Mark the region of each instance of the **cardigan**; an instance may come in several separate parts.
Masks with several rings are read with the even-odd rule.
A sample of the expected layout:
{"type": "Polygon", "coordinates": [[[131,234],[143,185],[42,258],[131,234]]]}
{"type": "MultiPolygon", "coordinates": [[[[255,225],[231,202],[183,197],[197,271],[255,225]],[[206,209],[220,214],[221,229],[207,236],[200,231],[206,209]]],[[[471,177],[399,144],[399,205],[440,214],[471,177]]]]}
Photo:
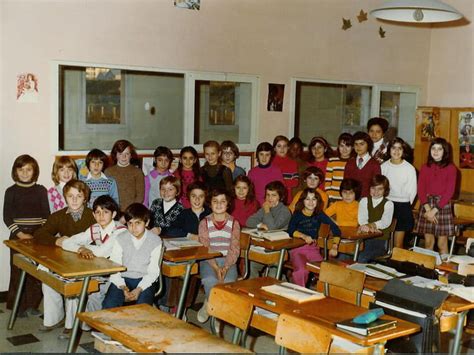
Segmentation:
{"type": "Polygon", "coordinates": [[[178,224],[178,218],[184,209],[182,205],[177,201],[165,214],[164,209],[163,199],[159,198],[154,200],[152,204],[150,209],[151,219],[150,224],[150,228],[157,227],[161,228],[161,232],[160,235],[171,237],[177,237],[182,236],[182,232],[181,228],[178,224]]]}
{"type": "Polygon", "coordinates": [[[190,234],[198,234],[199,230],[199,224],[202,219],[207,216],[212,212],[209,207],[205,206],[204,207],[203,211],[199,214],[199,218],[196,214],[191,208],[185,208],[179,215],[176,224],[180,229],[180,233],[179,237],[186,237],[190,234]]]}

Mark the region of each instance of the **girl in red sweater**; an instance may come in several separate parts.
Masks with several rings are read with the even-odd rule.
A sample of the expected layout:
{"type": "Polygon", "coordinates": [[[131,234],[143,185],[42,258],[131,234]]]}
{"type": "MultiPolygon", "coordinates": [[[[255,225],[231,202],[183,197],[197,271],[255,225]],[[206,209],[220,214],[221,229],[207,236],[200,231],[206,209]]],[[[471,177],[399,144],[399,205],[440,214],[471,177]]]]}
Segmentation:
{"type": "Polygon", "coordinates": [[[174,173],[174,176],[180,179],[182,188],[180,201],[184,208],[190,208],[191,206],[190,202],[187,196],[187,189],[189,185],[197,181],[200,181],[200,168],[199,157],[197,151],[191,146],[186,146],[181,149],[179,163],[178,167],[174,173]]]}
{"type": "Polygon", "coordinates": [[[283,175],[283,182],[287,191],[287,201],[292,201],[292,189],[298,186],[299,180],[298,167],[297,162],[288,156],[289,145],[289,141],[287,137],[279,135],[274,138],[273,144],[273,148],[275,155],[272,164],[280,168],[283,175]]]}
{"type": "Polygon", "coordinates": [[[326,170],[328,163],[329,159],[332,155],[332,150],[329,144],[324,137],[313,137],[308,147],[310,153],[310,157],[308,161],[310,166],[314,166],[318,168],[323,172],[324,176],[318,188],[324,191],[325,189],[325,180],[326,170]]]}
{"type": "Polygon", "coordinates": [[[242,175],[237,177],[234,183],[234,207],[232,212],[232,216],[238,221],[241,227],[245,227],[248,218],[255,213],[256,213],[259,208],[259,205],[256,199],[255,194],[254,186],[250,179],[246,175],[242,175]]]}

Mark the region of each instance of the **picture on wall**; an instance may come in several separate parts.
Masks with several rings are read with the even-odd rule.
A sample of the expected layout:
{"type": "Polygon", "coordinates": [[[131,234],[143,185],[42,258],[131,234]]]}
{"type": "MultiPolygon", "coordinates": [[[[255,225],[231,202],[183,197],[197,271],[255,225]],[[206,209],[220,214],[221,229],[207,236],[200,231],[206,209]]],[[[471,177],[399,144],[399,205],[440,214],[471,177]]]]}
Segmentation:
{"type": "Polygon", "coordinates": [[[459,165],[461,169],[474,169],[474,144],[473,135],[474,131],[472,127],[472,119],[474,112],[459,112],[458,126],[459,130],[458,136],[458,140],[460,149],[460,158],[459,165]]]}
{"type": "Polygon", "coordinates": [[[38,79],[36,74],[30,73],[22,73],[17,75],[17,87],[16,98],[18,102],[25,103],[37,103],[39,94],[38,87],[38,79]]]}
{"type": "Polygon", "coordinates": [[[200,10],[200,0],[175,0],[174,2],[174,6],[179,8],[183,8],[193,10],[200,10]]]}
{"type": "Polygon", "coordinates": [[[439,136],[439,112],[433,111],[422,111],[416,113],[421,115],[421,141],[430,141],[435,138],[439,136]]]}
{"type": "Polygon", "coordinates": [[[269,86],[268,94],[267,111],[276,111],[281,112],[283,108],[284,90],[285,85],[283,84],[276,84],[270,83],[269,86]]]}

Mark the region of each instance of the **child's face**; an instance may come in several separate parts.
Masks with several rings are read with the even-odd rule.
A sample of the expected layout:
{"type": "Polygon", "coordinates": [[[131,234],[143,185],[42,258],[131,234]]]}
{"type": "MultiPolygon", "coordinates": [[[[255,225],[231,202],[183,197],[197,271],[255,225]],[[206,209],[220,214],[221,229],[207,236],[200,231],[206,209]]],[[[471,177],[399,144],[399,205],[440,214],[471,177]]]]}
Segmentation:
{"type": "Polygon", "coordinates": [[[359,155],[357,156],[362,156],[366,154],[368,150],[368,145],[366,141],[364,140],[357,140],[354,142],[354,146],[355,152],[359,155]]]}
{"type": "Polygon", "coordinates": [[[227,210],[228,202],[226,196],[227,195],[222,194],[212,197],[211,202],[211,207],[214,214],[222,214],[226,212],[227,210]]]}
{"type": "Polygon", "coordinates": [[[260,151],[258,154],[258,161],[260,165],[266,165],[270,163],[271,161],[272,156],[271,155],[271,151],[260,151]]]}
{"type": "Polygon", "coordinates": [[[265,202],[267,202],[272,208],[277,206],[280,201],[280,197],[277,191],[267,190],[265,192],[265,202]]]}
{"type": "Polygon", "coordinates": [[[168,170],[170,165],[170,161],[167,156],[163,155],[162,155],[155,158],[156,168],[156,170],[162,173],[168,170]]]}
{"type": "Polygon", "coordinates": [[[228,148],[222,151],[222,160],[224,164],[230,164],[234,162],[235,160],[235,155],[233,151],[229,148],[228,148]]]}
{"type": "Polygon", "coordinates": [[[391,160],[396,161],[394,162],[402,161],[403,159],[403,148],[401,144],[397,142],[391,146],[390,152],[391,160]]]}
{"type": "Polygon", "coordinates": [[[182,154],[181,158],[181,162],[184,170],[192,170],[194,163],[195,165],[196,159],[192,153],[190,152],[186,152],[182,154]]]}
{"type": "Polygon", "coordinates": [[[61,182],[66,183],[70,181],[73,178],[74,174],[74,170],[72,167],[68,166],[64,166],[58,169],[58,180],[61,182]]]}
{"type": "Polygon", "coordinates": [[[274,149],[277,155],[281,157],[286,157],[288,152],[288,145],[286,141],[282,140],[278,142],[277,143],[274,149]]]}
{"type": "Polygon", "coordinates": [[[377,185],[375,186],[371,186],[370,189],[370,195],[374,198],[380,198],[384,196],[384,189],[383,185],[377,185]]]}
{"type": "Polygon", "coordinates": [[[144,235],[148,222],[146,222],[140,219],[133,218],[127,222],[127,228],[131,235],[132,234],[135,238],[139,239],[144,235]]]}
{"type": "Polygon", "coordinates": [[[342,201],[344,201],[346,203],[352,203],[355,199],[355,192],[351,190],[342,190],[341,193],[342,201]]]}
{"type": "Polygon", "coordinates": [[[307,187],[312,188],[314,189],[318,187],[320,183],[320,179],[316,175],[312,174],[311,175],[307,177],[305,181],[307,186],[307,187]]]}
{"type": "Polygon", "coordinates": [[[177,190],[175,186],[170,183],[164,183],[160,188],[160,193],[161,197],[164,201],[169,202],[176,198],[177,194],[177,190]]]}
{"type": "Polygon", "coordinates": [[[294,159],[295,159],[299,158],[302,152],[302,146],[298,143],[292,143],[289,147],[288,153],[291,158],[294,159]]]}
{"type": "Polygon", "coordinates": [[[326,150],[324,146],[320,143],[318,142],[311,148],[311,152],[314,157],[316,161],[321,161],[325,159],[324,154],[326,150]]]}
{"type": "Polygon", "coordinates": [[[444,154],[444,150],[442,145],[440,144],[434,144],[431,148],[430,153],[434,161],[438,162],[442,160],[444,154]]]}
{"type": "Polygon", "coordinates": [[[313,193],[308,193],[308,194],[304,200],[303,203],[304,203],[304,207],[307,211],[311,211],[311,212],[315,210],[317,206],[318,201],[315,194],[313,193]]]}
{"type": "Polygon", "coordinates": [[[235,193],[236,197],[240,200],[244,200],[246,197],[249,191],[249,187],[246,183],[242,181],[238,181],[235,186],[235,193]]]}
{"type": "Polygon", "coordinates": [[[116,157],[118,162],[121,164],[119,165],[127,165],[130,163],[131,155],[130,149],[128,146],[123,152],[119,152],[116,157]]]}
{"type": "Polygon", "coordinates": [[[104,164],[102,160],[97,158],[93,159],[92,159],[89,164],[89,170],[92,176],[95,177],[100,177],[101,174],[103,169],[104,164]]]}
{"type": "Polygon", "coordinates": [[[350,145],[348,145],[344,142],[340,142],[339,146],[338,144],[338,148],[340,155],[340,157],[343,159],[348,159],[351,155],[353,147],[350,145]]]}
{"type": "Polygon", "coordinates": [[[85,202],[85,198],[84,193],[73,187],[68,190],[68,191],[65,195],[66,202],[69,208],[73,211],[77,211],[81,209],[85,202]]]}
{"type": "Polygon", "coordinates": [[[379,125],[375,124],[370,127],[368,133],[373,142],[375,143],[379,141],[383,138],[383,131],[381,127],[379,125]]]}
{"type": "Polygon", "coordinates": [[[205,158],[209,165],[216,165],[218,162],[220,155],[220,153],[217,148],[213,147],[206,147],[204,150],[204,152],[205,158]]]}
{"type": "Polygon", "coordinates": [[[30,164],[26,164],[21,167],[16,169],[17,175],[20,182],[24,183],[28,183],[32,182],[32,180],[34,173],[34,169],[32,165],[30,164]]]}
{"type": "Polygon", "coordinates": [[[203,190],[199,189],[195,189],[191,190],[189,198],[192,209],[201,210],[203,207],[205,200],[205,193],[203,190]]]}
{"type": "Polygon", "coordinates": [[[116,211],[111,211],[102,207],[98,206],[93,212],[96,222],[103,228],[107,227],[112,221],[115,217],[116,215],[116,211]]]}

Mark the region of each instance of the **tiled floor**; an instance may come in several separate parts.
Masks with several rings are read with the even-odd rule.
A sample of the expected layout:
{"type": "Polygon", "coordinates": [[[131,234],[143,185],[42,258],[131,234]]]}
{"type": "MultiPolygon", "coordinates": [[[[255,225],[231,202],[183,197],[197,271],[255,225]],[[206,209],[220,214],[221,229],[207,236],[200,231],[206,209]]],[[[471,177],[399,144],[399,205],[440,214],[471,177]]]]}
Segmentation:
{"type": "MultiPolygon", "coordinates": [[[[10,352],[65,352],[66,350],[68,341],[58,339],[58,335],[62,332],[62,329],[55,329],[46,333],[39,332],[38,328],[43,320],[39,316],[17,319],[13,331],[6,330],[10,311],[5,309],[5,303],[0,303],[0,345],[0,353],[10,352]]],[[[258,334],[258,336],[248,336],[246,347],[258,353],[277,353],[278,349],[273,340],[269,335],[258,334]]],[[[84,332],[80,338],[80,344],[76,351],[79,353],[94,353],[93,338],[90,333],[84,332]]],[[[474,336],[465,333],[463,337],[463,343],[462,354],[474,354],[474,336]]],[[[197,322],[196,315],[200,305],[197,304],[187,311],[188,322],[209,330],[209,322],[203,325],[197,322]]],[[[448,345],[453,336],[449,334],[443,334],[443,351],[448,352],[448,345]]],[[[229,327],[224,327],[223,331],[225,339],[230,341],[232,334],[232,329],[229,327]]],[[[198,297],[197,303],[201,303],[203,296],[202,291],[198,297]]]]}

